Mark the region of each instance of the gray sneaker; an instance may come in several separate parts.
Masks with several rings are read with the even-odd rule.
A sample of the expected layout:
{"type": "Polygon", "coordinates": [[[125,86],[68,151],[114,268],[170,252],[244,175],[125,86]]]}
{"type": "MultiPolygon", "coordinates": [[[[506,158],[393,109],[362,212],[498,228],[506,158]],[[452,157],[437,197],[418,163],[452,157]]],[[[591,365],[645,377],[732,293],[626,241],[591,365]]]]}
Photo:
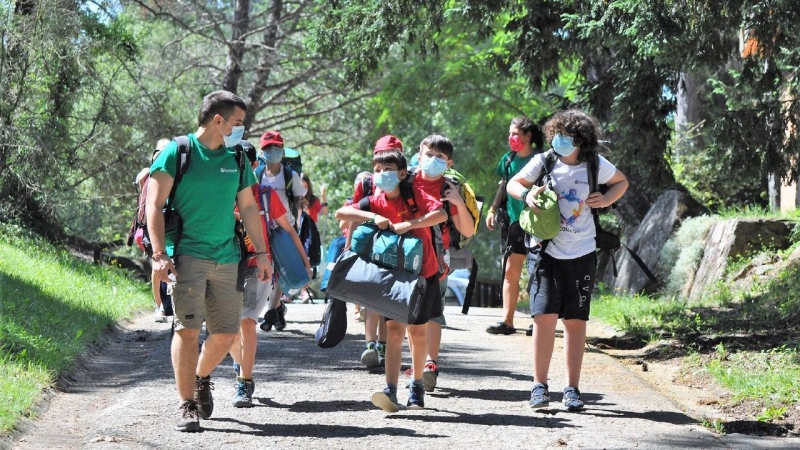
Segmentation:
{"type": "Polygon", "coordinates": [[[210,418],[213,412],[214,405],[211,390],[214,390],[213,382],[210,381],[210,376],[204,378],[196,377],[195,400],[197,404],[197,413],[200,418],[205,419],[210,418]]]}
{"type": "Polygon", "coordinates": [[[185,401],[180,405],[181,412],[181,416],[174,426],[175,430],[183,432],[198,432],[202,428],[200,428],[197,405],[195,401],[185,401]]]}
{"type": "Polygon", "coordinates": [[[379,366],[379,354],[376,348],[376,342],[371,341],[366,344],[366,348],[362,353],[360,359],[361,363],[368,368],[373,368],[379,366]]]}
{"type": "Polygon", "coordinates": [[[531,398],[529,404],[531,408],[543,408],[549,406],[549,396],[548,385],[541,383],[535,383],[531,391],[531,398]]]}
{"type": "Polygon", "coordinates": [[[563,395],[563,404],[567,407],[568,411],[574,412],[582,410],[584,407],[584,402],[580,398],[580,391],[574,387],[569,386],[564,388],[563,395]]]}
{"type": "Polygon", "coordinates": [[[240,408],[253,407],[252,398],[254,390],[254,383],[252,380],[248,381],[241,377],[237,377],[234,396],[232,400],[233,407],[240,408]]]}

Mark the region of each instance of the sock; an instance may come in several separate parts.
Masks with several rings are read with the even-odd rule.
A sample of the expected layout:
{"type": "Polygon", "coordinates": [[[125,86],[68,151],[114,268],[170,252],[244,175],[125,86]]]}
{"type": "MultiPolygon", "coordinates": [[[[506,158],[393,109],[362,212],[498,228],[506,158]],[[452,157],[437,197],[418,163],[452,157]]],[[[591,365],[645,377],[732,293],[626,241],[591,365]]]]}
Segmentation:
{"type": "Polygon", "coordinates": [[[423,387],[423,380],[421,379],[415,379],[412,381],[412,385],[415,387],[423,387]]]}

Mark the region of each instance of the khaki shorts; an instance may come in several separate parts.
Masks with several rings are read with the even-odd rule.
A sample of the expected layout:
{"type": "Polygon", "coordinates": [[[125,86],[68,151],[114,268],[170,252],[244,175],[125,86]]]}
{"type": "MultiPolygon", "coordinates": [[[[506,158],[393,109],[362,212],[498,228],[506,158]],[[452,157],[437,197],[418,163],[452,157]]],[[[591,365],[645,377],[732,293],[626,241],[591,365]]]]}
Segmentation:
{"type": "Polygon", "coordinates": [[[220,264],[213,261],[182,255],[175,259],[177,282],[173,291],[173,298],[175,329],[201,329],[205,319],[208,334],[229,333],[239,332],[243,296],[236,288],[238,263],[220,264]]]}
{"type": "Polygon", "coordinates": [[[272,278],[264,282],[257,278],[257,268],[248,268],[245,280],[245,287],[242,314],[241,319],[249,318],[256,322],[262,316],[262,312],[268,301],[273,290],[272,278]]]}

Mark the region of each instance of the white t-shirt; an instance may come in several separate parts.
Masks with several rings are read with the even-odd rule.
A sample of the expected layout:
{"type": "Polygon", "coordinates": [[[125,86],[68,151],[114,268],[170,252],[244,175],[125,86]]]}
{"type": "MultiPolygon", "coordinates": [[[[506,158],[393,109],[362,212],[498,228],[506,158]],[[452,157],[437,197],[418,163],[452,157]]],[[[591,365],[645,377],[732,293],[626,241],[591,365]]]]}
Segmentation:
{"type": "MultiPolygon", "coordinates": [[[[558,197],[558,202],[561,218],[561,229],[557,236],[551,240],[546,249],[546,253],[557,259],[574,259],[588,254],[596,250],[595,238],[596,234],[595,226],[590,207],[585,203],[590,193],[590,188],[588,180],[588,163],[581,163],[575,166],[566,165],[559,160],[555,163],[551,172],[554,189],[558,197]]],[[[536,182],[544,167],[546,153],[539,153],[516,175],[532,183],[536,182]]],[[[607,183],[616,172],[615,166],[603,157],[599,156],[598,184],[607,183]]]]}
{"type": "MultiPolygon", "coordinates": [[[[294,225],[296,211],[290,206],[290,202],[286,192],[284,175],[282,171],[273,176],[265,166],[263,178],[259,181],[263,187],[269,186],[275,190],[288,213],[290,224],[294,225]]],[[[306,191],[301,178],[296,172],[292,171],[292,181],[291,186],[293,197],[301,197],[305,195],[306,191]]],[[[290,170],[283,165],[281,170],[290,170]]]]}

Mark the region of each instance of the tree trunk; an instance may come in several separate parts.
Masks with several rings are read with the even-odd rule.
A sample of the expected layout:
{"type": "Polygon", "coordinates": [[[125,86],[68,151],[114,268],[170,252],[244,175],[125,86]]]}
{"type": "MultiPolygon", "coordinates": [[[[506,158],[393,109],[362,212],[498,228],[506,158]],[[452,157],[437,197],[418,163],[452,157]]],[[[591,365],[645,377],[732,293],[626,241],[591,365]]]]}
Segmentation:
{"type": "Polygon", "coordinates": [[[255,72],[255,79],[246,99],[248,107],[248,112],[245,118],[244,123],[245,129],[249,130],[253,123],[262,101],[262,98],[267,89],[267,85],[273,68],[277,61],[275,56],[279,37],[279,27],[281,20],[283,9],[283,4],[282,0],[273,0],[270,10],[270,19],[262,41],[263,51],[259,60],[258,66],[255,72]]]}
{"type": "Polygon", "coordinates": [[[249,28],[250,16],[249,18],[250,0],[234,0],[234,19],[232,25],[232,34],[230,42],[228,46],[228,53],[225,72],[222,85],[223,89],[237,94],[239,82],[243,74],[242,65],[242,61],[245,50],[245,46],[246,34],[249,28]]]}
{"type": "Polygon", "coordinates": [[[681,72],[677,88],[676,101],[675,126],[679,141],[674,147],[675,155],[679,157],[683,153],[692,149],[700,149],[704,147],[704,141],[702,130],[708,119],[708,115],[702,104],[701,95],[708,78],[702,74],[681,72]]]}

